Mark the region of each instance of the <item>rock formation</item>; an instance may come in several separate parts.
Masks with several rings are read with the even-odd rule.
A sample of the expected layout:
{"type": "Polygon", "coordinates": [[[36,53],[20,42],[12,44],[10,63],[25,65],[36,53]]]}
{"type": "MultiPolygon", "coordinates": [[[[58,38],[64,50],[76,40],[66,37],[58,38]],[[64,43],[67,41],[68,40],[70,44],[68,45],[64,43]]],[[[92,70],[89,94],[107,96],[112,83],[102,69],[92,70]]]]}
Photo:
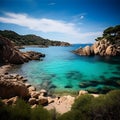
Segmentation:
{"type": "Polygon", "coordinates": [[[15,48],[13,43],[8,39],[4,37],[0,36],[0,62],[7,63],[17,64],[21,64],[25,62],[28,62],[30,60],[38,60],[41,58],[39,57],[44,57],[45,55],[40,53],[31,51],[29,52],[21,52],[17,49],[15,48]]]}
{"type": "Polygon", "coordinates": [[[0,97],[5,104],[10,105],[15,104],[15,103],[18,99],[19,98],[25,99],[30,105],[36,105],[34,104],[39,105],[37,104],[46,105],[48,104],[52,101],[48,101],[47,91],[43,89],[39,90],[41,91],[36,91],[36,88],[33,86],[27,83],[26,82],[24,77],[17,74],[1,74],[0,77],[0,97]]]}
{"type": "Polygon", "coordinates": [[[83,48],[79,48],[79,49],[72,51],[75,53],[81,55],[87,55],[88,56],[93,55],[108,56],[119,56],[120,54],[120,46],[118,44],[114,44],[110,43],[107,39],[103,38],[102,40],[98,41],[97,41],[91,46],[87,46],[83,48]]]}
{"type": "Polygon", "coordinates": [[[19,80],[17,76],[5,75],[2,76],[1,74],[0,79],[0,97],[3,98],[9,98],[13,97],[18,96],[22,98],[27,98],[29,96],[29,92],[27,88],[21,80],[20,82],[20,78],[19,80]]]}

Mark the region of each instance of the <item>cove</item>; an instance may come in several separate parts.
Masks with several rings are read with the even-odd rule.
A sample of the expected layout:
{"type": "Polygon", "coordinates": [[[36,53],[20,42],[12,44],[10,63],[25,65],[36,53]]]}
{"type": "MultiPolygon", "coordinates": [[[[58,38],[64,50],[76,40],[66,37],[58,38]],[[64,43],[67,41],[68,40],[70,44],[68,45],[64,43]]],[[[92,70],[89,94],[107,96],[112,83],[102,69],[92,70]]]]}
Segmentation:
{"type": "Polygon", "coordinates": [[[120,87],[120,57],[111,57],[105,56],[107,57],[93,56],[80,56],[73,53],[70,51],[77,49],[77,48],[86,46],[86,44],[74,44],[74,45],[67,47],[63,47],[53,46],[46,48],[42,48],[30,46],[26,46],[22,51],[32,51],[41,52],[45,54],[47,56],[41,61],[31,61],[27,63],[17,66],[13,67],[11,71],[13,73],[18,73],[28,78],[29,82],[34,85],[39,89],[43,88],[49,90],[47,91],[52,91],[56,92],[61,91],[67,91],[69,92],[74,91],[78,91],[82,89],[87,90],[90,92],[95,93],[105,93],[110,90],[113,89],[119,89],[120,87]]]}

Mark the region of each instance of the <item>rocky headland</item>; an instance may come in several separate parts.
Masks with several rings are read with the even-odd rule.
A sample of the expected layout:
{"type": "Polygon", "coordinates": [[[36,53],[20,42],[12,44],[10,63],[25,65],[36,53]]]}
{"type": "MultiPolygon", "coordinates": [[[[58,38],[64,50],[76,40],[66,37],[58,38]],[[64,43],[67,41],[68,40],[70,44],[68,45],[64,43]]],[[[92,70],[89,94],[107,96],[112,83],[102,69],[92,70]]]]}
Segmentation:
{"type": "Polygon", "coordinates": [[[120,54],[120,46],[115,44],[111,44],[107,39],[101,39],[100,41],[96,41],[92,46],[86,46],[83,48],[77,48],[79,49],[72,51],[75,53],[81,55],[89,56],[93,55],[108,56],[119,56],[120,54]]]}
{"type": "Polygon", "coordinates": [[[73,51],[73,53],[75,53],[79,55],[91,56],[92,55],[108,56],[120,56],[120,25],[118,25],[114,27],[110,27],[104,30],[103,35],[104,36],[100,37],[97,38],[95,43],[91,46],[86,46],[83,48],[78,48],[78,49],[73,51]]]}
{"type": "Polygon", "coordinates": [[[16,49],[13,43],[8,39],[4,37],[0,36],[0,62],[3,63],[19,64],[21,64],[25,62],[28,62],[30,60],[38,60],[42,57],[46,57],[45,56],[44,54],[32,51],[26,52],[22,52],[17,49],[17,47],[16,49]]]}
{"type": "MultiPolygon", "coordinates": [[[[30,84],[29,83],[27,79],[22,76],[21,76],[18,74],[9,74],[8,72],[11,68],[13,63],[14,64],[22,64],[31,60],[40,60],[41,57],[45,57],[45,55],[41,53],[35,52],[34,51],[22,52],[15,46],[13,42],[11,42],[8,38],[1,36],[0,37],[0,77],[0,98],[4,104],[9,105],[15,105],[19,98],[23,99],[24,100],[31,105],[31,108],[33,108],[37,106],[37,105],[41,105],[46,106],[46,109],[51,109],[56,108],[58,112],[63,113],[68,111],[69,109],[70,111],[71,105],[72,105],[74,101],[74,97],[70,96],[64,96],[60,97],[56,96],[49,96],[47,91],[44,89],[36,90],[36,88],[30,84]],[[69,100],[69,105],[68,103],[66,108],[66,102],[67,104],[69,100]],[[63,109],[64,106],[64,111],[63,109]]],[[[61,42],[61,46],[65,46],[67,45],[66,42],[61,42]]]]}

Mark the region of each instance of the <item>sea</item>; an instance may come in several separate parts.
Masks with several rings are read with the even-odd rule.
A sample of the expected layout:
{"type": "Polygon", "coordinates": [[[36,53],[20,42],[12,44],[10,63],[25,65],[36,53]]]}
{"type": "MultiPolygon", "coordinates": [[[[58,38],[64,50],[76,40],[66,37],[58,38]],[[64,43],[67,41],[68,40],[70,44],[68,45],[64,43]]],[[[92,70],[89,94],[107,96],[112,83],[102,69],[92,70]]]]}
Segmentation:
{"type": "Polygon", "coordinates": [[[45,54],[45,57],[40,60],[35,60],[19,65],[14,66],[10,72],[13,73],[18,73],[22,75],[27,78],[28,78],[28,82],[35,86],[36,86],[37,89],[45,89],[51,92],[51,93],[56,92],[75,92],[81,90],[86,90],[90,92],[91,93],[105,93],[109,91],[110,90],[116,89],[120,89],[120,57],[113,57],[107,56],[103,57],[99,56],[82,56],[72,53],[72,50],[75,50],[81,47],[88,45],[89,44],[74,44],[72,45],[67,47],[55,46],[51,46],[47,48],[42,48],[35,46],[25,46],[25,49],[21,49],[21,51],[33,51],[40,52],[45,54]]]}

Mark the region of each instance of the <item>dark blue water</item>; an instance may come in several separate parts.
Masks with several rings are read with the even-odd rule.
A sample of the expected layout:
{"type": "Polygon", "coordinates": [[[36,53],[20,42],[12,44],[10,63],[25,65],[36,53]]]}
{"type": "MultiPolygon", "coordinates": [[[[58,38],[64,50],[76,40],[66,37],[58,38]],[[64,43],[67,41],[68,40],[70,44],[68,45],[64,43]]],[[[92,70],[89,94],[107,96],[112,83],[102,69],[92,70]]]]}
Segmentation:
{"type": "Polygon", "coordinates": [[[44,61],[31,61],[22,65],[15,67],[12,72],[16,72],[21,74],[29,78],[29,82],[30,82],[39,88],[44,88],[49,90],[60,91],[77,91],[81,89],[83,89],[96,92],[96,94],[99,90],[101,93],[107,91],[111,89],[119,89],[120,87],[120,57],[109,57],[91,56],[93,57],[87,56],[80,56],[72,53],[71,51],[76,49],[80,47],[84,47],[86,45],[83,45],[77,44],[72,46],[66,47],[51,47],[47,48],[29,47],[31,46],[27,47],[22,51],[30,51],[30,50],[44,53],[47,56],[42,60],[44,61]]]}

